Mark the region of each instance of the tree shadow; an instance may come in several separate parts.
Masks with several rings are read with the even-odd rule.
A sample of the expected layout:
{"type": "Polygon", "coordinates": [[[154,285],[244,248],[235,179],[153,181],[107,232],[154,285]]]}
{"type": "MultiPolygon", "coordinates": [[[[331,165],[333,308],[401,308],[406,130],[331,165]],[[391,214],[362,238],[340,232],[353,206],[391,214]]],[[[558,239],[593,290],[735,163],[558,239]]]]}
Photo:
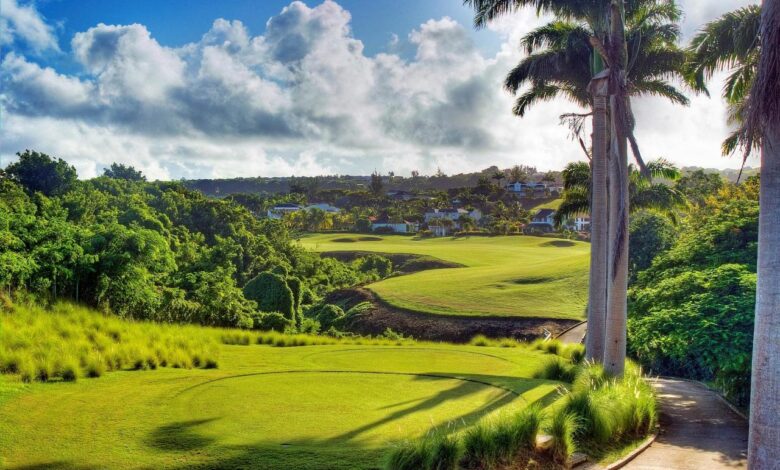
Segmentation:
{"type": "Polygon", "coordinates": [[[26,465],[7,467],[10,470],[96,470],[103,467],[88,465],[81,465],[66,461],[53,461],[50,462],[26,465]]]}
{"type": "Polygon", "coordinates": [[[198,426],[209,423],[216,420],[217,418],[186,421],[167,424],[156,429],[148,436],[147,443],[154,448],[167,451],[190,451],[204,447],[214,442],[214,438],[208,438],[198,434],[195,428],[198,426]]]}

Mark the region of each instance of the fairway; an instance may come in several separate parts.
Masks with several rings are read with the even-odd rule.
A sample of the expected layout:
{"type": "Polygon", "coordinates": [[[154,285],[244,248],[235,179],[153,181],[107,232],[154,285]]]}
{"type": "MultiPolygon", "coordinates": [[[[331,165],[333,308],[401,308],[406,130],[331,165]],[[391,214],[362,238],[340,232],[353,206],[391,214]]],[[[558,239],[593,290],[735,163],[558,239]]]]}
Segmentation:
{"type": "Polygon", "coordinates": [[[526,236],[435,238],[422,239],[396,235],[383,236],[348,234],[308,235],[300,240],[303,246],[319,252],[346,251],[388,253],[404,253],[430,256],[460,264],[465,267],[429,270],[387,279],[367,286],[386,302],[395,307],[431,314],[477,316],[511,316],[582,320],[587,297],[587,283],[589,256],[589,244],[583,242],[526,236]]]}
{"type": "Polygon", "coordinates": [[[542,360],[542,354],[522,348],[510,349],[464,346],[418,344],[406,346],[378,346],[344,345],[274,348],[267,346],[221,346],[220,370],[172,369],[115,372],[97,379],[84,379],[74,383],[47,383],[21,384],[8,377],[0,377],[0,454],[5,468],[133,468],[376,468],[386,446],[395,440],[423,435],[435,426],[453,433],[489,414],[521,408],[539,399],[547,403],[557,396],[556,382],[529,379],[542,360]]]}

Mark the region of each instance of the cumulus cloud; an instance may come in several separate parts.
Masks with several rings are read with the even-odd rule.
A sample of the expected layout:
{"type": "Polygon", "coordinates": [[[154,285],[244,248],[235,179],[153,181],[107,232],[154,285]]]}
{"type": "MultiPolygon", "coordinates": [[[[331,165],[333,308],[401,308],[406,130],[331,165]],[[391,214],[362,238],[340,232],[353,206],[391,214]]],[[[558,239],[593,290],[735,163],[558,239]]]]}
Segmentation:
{"type": "Polygon", "coordinates": [[[38,11],[31,5],[21,5],[15,0],[0,0],[0,45],[11,45],[19,41],[25,43],[36,52],[41,52],[49,49],[58,51],[59,49],[56,37],[51,26],[47,24],[38,11]]]}
{"type": "MultiPolygon", "coordinates": [[[[174,49],[160,44],[144,25],[97,25],[72,37],[72,54],[84,73],[69,76],[30,61],[18,52],[7,53],[0,66],[3,89],[0,101],[7,117],[0,152],[6,155],[23,148],[36,148],[75,161],[82,176],[93,176],[113,160],[133,164],[160,178],[338,173],[433,171],[439,166],[448,172],[476,170],[491,165],[535,164],[542,169],[560,168],[568,161],[582,158],[580,147],[568,138],[566,129],[557,125],[558,115],[578,108],[560,100],[537,106],[522,120],[511,115],[512,99],[501,87],[504,75],[521,57],[516,44],[520,36],[543,21],[526,9],[489,26],[506,41],[496,55],[486,58],[464,26],[447,17],[427,21],[404,37],[395,37],[384,53],[366,55],[362,42],[352,34],[350,13],[335,2],[327,0],[314,8],[296,0],[267,21],[265,32],[253,37],[239,20],[217,19],[198,41],[174,49]],[[414,50],[408,57],[395,52],[404,48],[414,50]]],[[[663,155],[683,163],[716,158],[720,139],[726,132],[720,101],[699,97],[687,112],[692,126],[687,136],[680,132],[680,110],[648,99],[637,104],[640,137],[650,157],[663,155]]],[[[700,0],[686,0],[707,11],[695,15],[713,15],[700,0]]]]}

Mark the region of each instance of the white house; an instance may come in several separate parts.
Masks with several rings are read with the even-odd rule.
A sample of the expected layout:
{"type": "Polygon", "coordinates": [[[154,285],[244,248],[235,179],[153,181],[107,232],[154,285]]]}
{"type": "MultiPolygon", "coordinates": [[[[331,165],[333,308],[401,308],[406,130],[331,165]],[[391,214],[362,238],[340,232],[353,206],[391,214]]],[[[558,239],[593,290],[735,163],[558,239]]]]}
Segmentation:
{"type": "Polygon", "coordinates": [[[447,209],[434,209],[425,213],[424,218],[434,236],[445,236],[454,230],[461,230],[460,218],[463,216],[471,217],[477,223],[482,217],[482,212],[478,209],[473,209],[469,211],[465,209],[445,208],[447,209]],[[443,220],[448,220],[452,222],[451,224],[444,224],[438,223],[443,220]]]}
{"type": "Polygon", "coordinates": [[[544,182],[529,183],[517,182],[513,182],[505,185],[505,189],[519,197],[535,198],[540,197],[545,197],[551,188],[544,182]]]}
{"type": "Polygon", "coordinates": [[[371,231],[388,231],[396,233],[416,233],[419,229],[419,224],[412,222],[405,221],[401,222],[391,222],[387,216],[371,219],[371,231]]]}
{"type": "Polygon", "coordinates": [[[530,223],[526,227],[526,231],[536,230],[534,231],[548,232],[552,232],[555,226],[554,221],[555,211],[552,209],[540,209],[533,217],[530,223]]]}
{"type": "Polygon", "coordinates": [[[318,209],[328,213],[338,213],[341,209],[335,206],[331,205],[327,203],[314,203],[306,206],[306,210],[318,209]]]}
{"type": "Polygon", "coordinates": [[[282,203],[274,206],[267,211],[268,218],[274,219],[278,220],[283,218],[285,214],[287,214],[299,211],[303,208],[297,204],[289,203],[282,203]]]}
{"type": "Polygon", "coordinates": [[[586,232],[590,231],[590,216],[581,216],[575,218],[574,222],[574,226],[577,232],[586,232]]]}

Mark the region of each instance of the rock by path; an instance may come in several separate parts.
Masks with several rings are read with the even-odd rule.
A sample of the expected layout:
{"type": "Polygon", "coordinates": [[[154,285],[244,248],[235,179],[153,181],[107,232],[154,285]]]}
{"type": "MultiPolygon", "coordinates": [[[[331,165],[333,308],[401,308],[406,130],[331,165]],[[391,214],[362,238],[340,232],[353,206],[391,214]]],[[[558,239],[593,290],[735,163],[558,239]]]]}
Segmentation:
{"type": "Polygon", "coordinates": [[[631,470],[651,470],[655,469],[672,470],[720,470],[747,469],[746,456],[748,429],[747,421],[726,405],[715,393],[698,383],[675,379],[656,379],[653,384],[658,392],[661,430],[655,442],[635,459],[623,468],[631,470]]]}

